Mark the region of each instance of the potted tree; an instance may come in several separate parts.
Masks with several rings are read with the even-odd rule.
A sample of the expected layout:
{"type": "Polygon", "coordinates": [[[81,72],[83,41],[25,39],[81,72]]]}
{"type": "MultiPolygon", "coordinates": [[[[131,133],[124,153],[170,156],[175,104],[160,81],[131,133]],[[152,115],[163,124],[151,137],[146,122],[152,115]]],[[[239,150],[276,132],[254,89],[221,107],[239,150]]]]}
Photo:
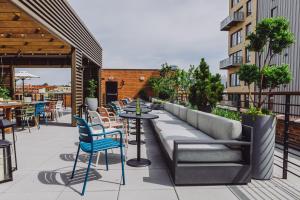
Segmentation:
{"type": "Polygon", "coordinates": [[[252,177],[261,180],[267,180],[272,178],[275,141],[276,121],[276,117],[267,110],[263,106],[267,98],[267,94],[282,85],[290,83],[292,78],[289,68],[287,64],[276,65],[272,64],[272,59],[277,55],[281,54],[284,50],[294,43],[294,37],[292,33],[289,29],[289,21],[281,16],[276,18],[267,18],[258,23],[256,27],[256,31],[250,34],[246,39],[249,40],[248,50],[255,52],[258,56],[257,65],[245,65],[241,66],[239,73],[240,80],[245,82],[249,88],[249,95],[251,102],[251,107],[247,112],[242,114],[242,123],[249,126],[253,127],[253,143],[252,166],[252,177]],[[256,101],[254,101],[251,94],[250,85],[255,83],[258,94],[256,101]]]}
{"type": "Polygon", "coordinates": [[[88,86],[87,88],[88,94],[85,100],[85,102],[89,110],[94,111],[96,111],[98,107],[98,99],[96,97],[97,81],[93,79],[92,79],[88,81],[88,86]]]}
{"type": "Polygon", "coordinates": [[[202,58],[199,66],[193,70],[193,78],[192,83],[190,87],[189,98],[189,102],[190,102],[192,106],[197,106],[198,110],[206,112],[211,112],[213,107],[215,107],[218,101],[222,100],[222,95],[224,88],[223,84],[221,82],[221,78],[220,74],[213,75],[210,73],[209,66],[205,61],[204,58],[202,58]]]}

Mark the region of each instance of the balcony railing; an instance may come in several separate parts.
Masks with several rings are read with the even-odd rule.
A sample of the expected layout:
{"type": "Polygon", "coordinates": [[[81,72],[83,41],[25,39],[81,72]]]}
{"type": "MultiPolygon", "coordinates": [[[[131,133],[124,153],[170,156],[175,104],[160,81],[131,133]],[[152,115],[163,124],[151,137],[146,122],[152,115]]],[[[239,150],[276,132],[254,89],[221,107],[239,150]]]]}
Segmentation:
{"type": "Polygon", "coordinates": [[[239,65],[243,64],[243,57],[241,56],[233,56],[235,57],[230,57],[221,61],[220,62],[220,69],[228,69],[229,67],[236,66],[241,66],[239,65]]]}
{"type": "Polygon", "coordinates": [[[221,31],[227,31],[233,26],[237,23],[240,22],[244,21],[244,13],[242,12],[237,12],[233,13],[233,14],[229,16],[221,22],[221,31]]]}

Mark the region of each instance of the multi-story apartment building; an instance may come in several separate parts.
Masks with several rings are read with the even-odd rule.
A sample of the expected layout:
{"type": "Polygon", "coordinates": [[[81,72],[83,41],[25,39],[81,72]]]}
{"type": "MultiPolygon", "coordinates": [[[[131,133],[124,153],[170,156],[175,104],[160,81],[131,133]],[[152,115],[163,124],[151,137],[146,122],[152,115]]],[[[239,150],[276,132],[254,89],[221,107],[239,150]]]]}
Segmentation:
{"type": "MultiPolygon", "coordinates": [[[[228,57],[220,62],[220,69],[227,70],[227,77],[226,92],[248,92],[248,87],[241,81],[239,79],[237,72],[242,64],[248,63],[255,64],[255,53],[247,51],[247,42],[245,38],[250,34],[256,25],[257,17],[256,9],[257,7],[257,0],[229,0],[229,16],[224,19],[221,23],[221,31],[228,31],[228,57]]],[[[234,95],[230,95],[229,100],[233,100],[236,98],[234,95]]],[[[255,86],[251,86],[252,91],[255,86]]]]}
{"type": "MultiPolygon", "coordinates": [[[[220,62],[220,69],[224,69],[227,70],[227,92],[244,92],[249,91],[243,82],[239,81],[237,73],[242,63],[257,63],[258,59],[255,54],[246,50],[247,42],[245,39],[248,33],[255,29],[256,23],[264,18],[282,16],[286,18],[290,21],[290,27],[296,38],[295,42],[291,47],[287,49],[280,55],[274,57],[271,64],[278,64],[285,63],[289,64],[293,77],[292,81],[289,85],[277,89],[277,91],[292,92],[300,92],[300,25],[299,20],[300,18],[300,0],[229,0],[230,5],[229,16],[221,22],[221,31],[228,31],[228,51],[229,57],[226,59],[220,62]]],[[[284,96],[275,96],[272,102],[281,103],[285,102],[284,96]]],[[[291,98],[292,104],[300,104],[300,97],[294,97],[291,98]]],[[[284,108],[283,106],[275,106],[275,111],[282,112],[284,108]]],[[[235,101],[235,96],[231,94],[229,100],[235,101]]],[[[298,108],[293,107],[294,112],[300,112],[295,110],[298,108]]],[[[250,89],[255,90],[254,85],[250,89]]]]}

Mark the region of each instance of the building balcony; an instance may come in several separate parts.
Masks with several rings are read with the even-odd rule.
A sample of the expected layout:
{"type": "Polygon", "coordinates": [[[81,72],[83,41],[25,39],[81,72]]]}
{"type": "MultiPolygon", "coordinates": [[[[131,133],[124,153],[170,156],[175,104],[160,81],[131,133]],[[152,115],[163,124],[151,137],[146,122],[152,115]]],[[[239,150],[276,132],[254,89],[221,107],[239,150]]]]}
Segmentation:
{"type": "Polygon", "coordinates": [[[238,56],[234,57],[230,57],[221,61],[220,62],[220,69],[227,69],[231,67],[240,66],[242,63],[243,65],[243,57],[241,56],[238,56]]]}
{"type": "Polygon", "coordinates": [[[221,28],[220,26],[221,31],[227,31],[232,27],[238,23],[241,22],[245,21],[244,20],[244,13],[242,12],[237,12],[233,13],[233,14],[229,16],[221,22],[221,28]]]}

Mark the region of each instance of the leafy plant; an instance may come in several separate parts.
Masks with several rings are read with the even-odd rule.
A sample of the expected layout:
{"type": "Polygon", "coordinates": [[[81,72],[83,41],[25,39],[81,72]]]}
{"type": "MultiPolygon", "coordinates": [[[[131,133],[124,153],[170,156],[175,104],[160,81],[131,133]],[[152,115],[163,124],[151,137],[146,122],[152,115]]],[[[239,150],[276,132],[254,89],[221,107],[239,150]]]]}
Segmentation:
{"type": "Polygon", "coordinates": [[[96,97],[97,81],[93,79],[90,79],[88,82],[88,88],[87,86],[88,96],[90,98],[94,98],[96,97]]]}
{"type": "Polygon", "coordinates": [[[209,106],[211,107],[215,107],[217,102],[221,100],[224,87],[221,82],[221,76],[218,74],[213,76],[210,72],[208,64],[206,63],[204,58],[202,58],[200,63],[198,67],[194,69],[193,76],[193,83],[190,88],[189,100],[192,106],[196,106],[200,110],[207,111],[207,107],[209,106]]]}
{"type": "Polygon", "coordinates": [[[263,99],[263,92],[265,91],[269,93],[274,89],[279,87],[282,85],[290,83],[292,77],[289,68],[288,64],[274,65],[271,64],[273,57],[282,53],[284,49],[288,48],[293,44],[295,39],[293,33],[289,29],[289,21],[283,17],[278,17],[274,18],[267,18],[258,23],[256,27],[256,32],[251,33],[247,38],[249,41],[248,49],[257,53],[258,55],[258,65],[243,65],[240,69],[239,74],[240,80],[244,81],[248,84],[249,90],[249,95],[251,98],[250,84],[256,83],[258,90],[258,102],[256,103],[251,99],[254,106],[253,108],[249,109],[248,113],[251,114],[260,115],[262,112],[262,107],[266,100],[267,95],[263,99]]]}
{"type": "Polygon", "coordinates": [[[239,113],[237,112],[226,109],[216,107],[216,108],[213,109],[212,113],[219,116],[234,120],[239,121],[241,121],[241,117],[239,113]]]}
{"type": "Polygon", "coordinates": [[[10,99],[10,90],[8,88],[4,87],[1,87],[0,85],[0,98],[6,99],[10,99]]]}

